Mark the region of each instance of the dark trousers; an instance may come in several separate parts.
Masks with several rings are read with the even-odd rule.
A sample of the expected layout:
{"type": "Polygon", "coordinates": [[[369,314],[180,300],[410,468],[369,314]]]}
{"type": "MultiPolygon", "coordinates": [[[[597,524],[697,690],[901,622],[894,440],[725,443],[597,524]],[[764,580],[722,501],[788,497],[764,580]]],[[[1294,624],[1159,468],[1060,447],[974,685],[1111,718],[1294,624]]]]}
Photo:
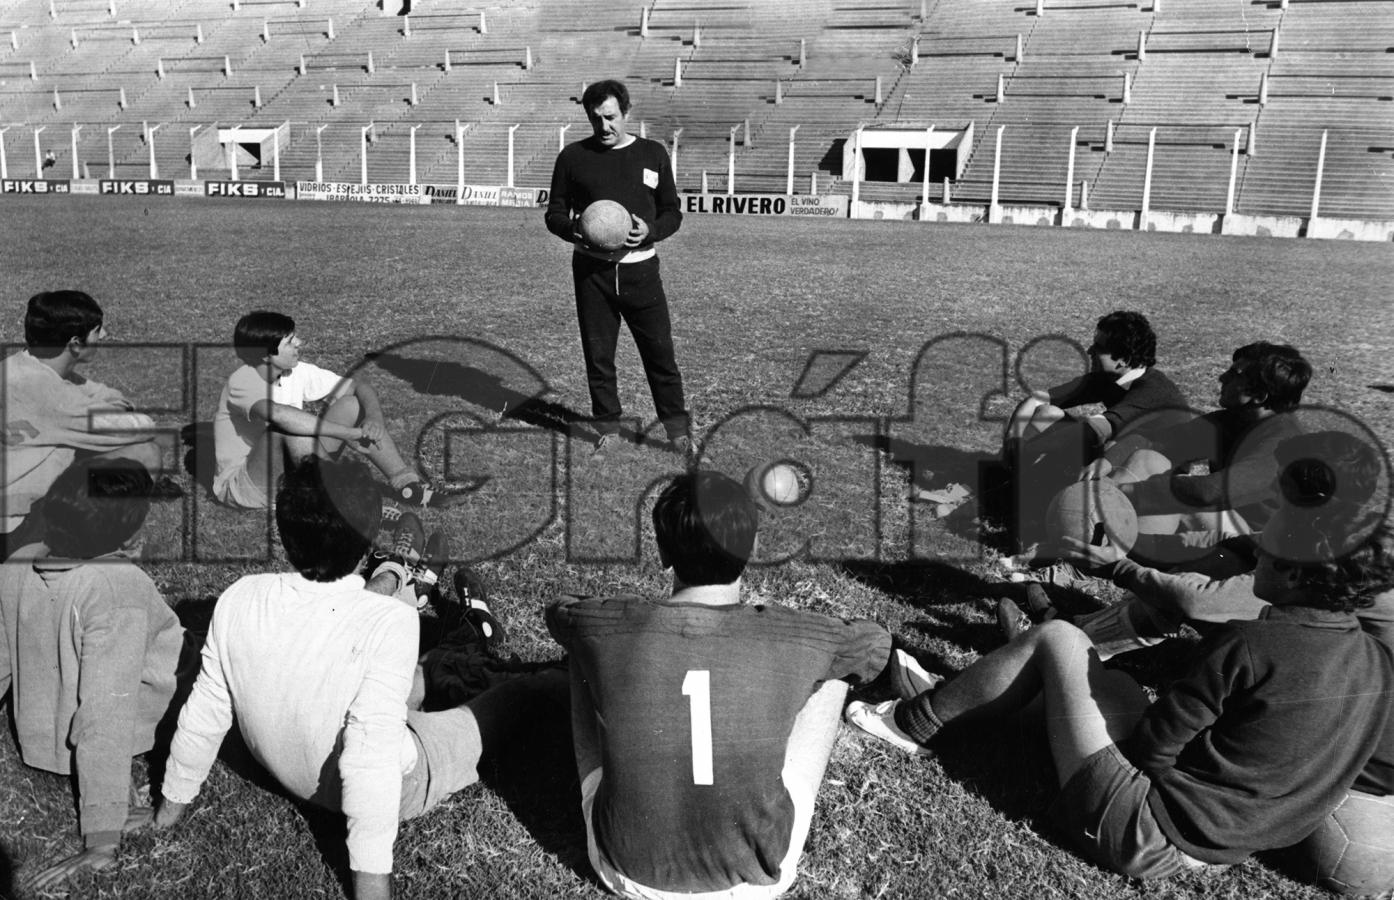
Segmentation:
{"type": "Polygon", "coordinates": [[[663,289],[657,257],[623,265],[579,254],[573,254],[572,263],[578,317],[595,426],[601,434],[617,432],[622,411],[617,388],[615,356],[621,319],[628,326],[641,356],[658,418],[670,439],[687,433],[689,426],[681,375],[676,362],[668,307],[663,289]]]}

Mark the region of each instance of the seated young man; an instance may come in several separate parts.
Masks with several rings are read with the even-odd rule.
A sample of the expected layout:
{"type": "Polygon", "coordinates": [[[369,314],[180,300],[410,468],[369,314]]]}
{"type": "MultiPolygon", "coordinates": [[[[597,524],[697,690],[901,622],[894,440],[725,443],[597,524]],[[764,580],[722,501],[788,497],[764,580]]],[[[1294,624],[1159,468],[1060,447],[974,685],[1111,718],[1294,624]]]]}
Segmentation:
{"type": "Polygon", "coordinates": [[[0,570],[0,697],[9,691],[21,756],[28,765],[74,778],[83,849],[42,869],[26,881],[36,891],[52,889],[74,874],[113,865],[122,832],[150,820],[151,809],[131,805],[131,757],[152,750],[158,728],[174,698],[185,632],[151,579],[127,557],[125,549],[136,540],[148,512],[151,478],[135,460],[83,459],[60,473],[41,502],[46,525],[44,541],[20,548],[0,570]]]}
{"type": "MultiPolygon", "coordinates": [[[[106,334],[102,309],[90,296],[77,290],[39,293],[29,299],[24,322],[26,348],[4,359],[0,380],[4,393],[0,405],[3,410],[3,508],[0,512],[0,555],[42,538],[43,524],[29,513],[37,500],[45,494],[59,474],[80,457],[95,456],[130,459],[140,463],[154,478],[160,475],[163,452],[152,435],[156,424],[116,390],[81,376],[76,367],[91,360],[106,334]]],[[[165,481],[161,482],[165,492],[178,492],[165,481]]]]}
{"type": "Polygon", "coordinates": [[[1191,419],[1183,394],[1163,372],[1156,368],[1156,337],[1146,317],[1138,312],[1116,311],[1099,318],[1089,352],[1092,370],[1077,378],[1046,391],[1037,391],[1019,404],[1010,417],[1004,436],[1003,457],[1017,483],[1017,516],[1022,544],[1039,539],[1035,523],[1056,491],[1075,479],[1081,469],[1099,456],[1107,444],[1131,424],[1149,433],[1191,419]],[[1080,415],[1069,410],[1091,404],[1103,405],[1102,414],[1080,415]]]}
{"type": "Polygon", "coordinates": [[[700,471],[677,476],[661,493],[652,515],[660,562],[673,570],[673,594],[666,598],[563,599],[547,609],[548,630],[570,654],[573,728],[590,860],[601,882],[625,897],[774,897],[792,885],[835,734],[847,680],[863,683],[883,671],[891,652],[890,635],[867,620],[851,622],[803,611],[741,602],[741,576],[755,546],[759,510],[739,483],[719,473],[700,471]]]}
{"type": "Polygon", "coordinates": [[[1302,432],[1294,412],[1313,373],[1310,364],[1291,346],[1257,341],[1234,350],[1231,366],[1220,376],[1219,409],[1174,428],[1130,434],[1119,439],[1091,469],[1088,475],[1109,477],[1130,500],[1139,518],[1140,537],[1132,552],[1135,558],[1162,565],[1192,564],[1223,538],[1260,531],[1281,501],[1274,487],[1279,468],[1274,451],[1280,443],[1302,432]],[[1197,462],[1205,471],[1191,474],[1197,462]]]}
{"type": "Polygon", "coordinates": [[[244,315],[235,326],[233,344],[244,365],[231,374],[222,392],[214,418],[216,469],[212,492],[219,501],[238,508],[263,509],[288,457],[292,463],[312,454],[331,458],[340,454],[346,444],[359,448],[387,478],[393,490],[407,503],[425,505],[440,497],[402,457],[386,428],[382,406],[375,391],[364,380],[346,378],[302,360],[294,319],[278,312],[255,311],[244,315]],[[324,405],[319,415],[305,408],[311,402],[324,405]]]}
{"type": "Polygon", "coordinates": [[[1061,791],[1051,811],[1077,852],[1103,868],[1139,879],[1163,878],[1192,868],[1238,863],[1254,852],[1290,846],[1310,834],[1353,785],[1369,793],[1394,793],[1394,654],[1362,630],[1351,611],[1394,585],[1394,536],[1384,523],[1352,546],[1343,539],[1352,531],[1342,515],[1292,516],[1283,509],[1268,523],[1254,580],[1254,594],[1271,604],[1260,619],[1224,624],[1203,643],[1197,664],[1149,706],[1139,686],[1124,673],[1105,670],[1085,633],[1059,619],[1032,628],[938,687],[880,704],[850,703],[847,718],[872,735],[914,754],[949,736],[956,721],[1010,714],[1042,697],[1047,738],[1061,791]]]}
{"type": "Polygon", "coordinates": [[[298,571],[243,576],[218,599],[203,652],[202,668],[179,717],[155,825],[173,825],[196,796],[233,721],[254,757],[293,796],[346,816],[348,853],[356,898],[390,897],[393,850],[399,819],[415,817],[478,779],[477,766],[483,754],[508,735],[511,725],[532,715],[534,701],[564,703],[564,677],[541,675],[507,682],[485,692],[467,705],[428,714],[407,707],[418,659],[418,618],[413,605],[367,590],[359,571],[381,520],[382,500],[367,466],[357,459],[330,461],[310,456],[286,472],[276,496],[275,522],[289,562],[298,571]]]}

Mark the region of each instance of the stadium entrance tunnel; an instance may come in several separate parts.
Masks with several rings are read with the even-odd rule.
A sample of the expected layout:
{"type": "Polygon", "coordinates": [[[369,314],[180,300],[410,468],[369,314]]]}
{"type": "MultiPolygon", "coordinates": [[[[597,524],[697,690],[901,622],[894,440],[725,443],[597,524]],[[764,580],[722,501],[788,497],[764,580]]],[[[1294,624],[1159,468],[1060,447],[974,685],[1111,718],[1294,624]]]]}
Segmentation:
{"type": "Polygon", "coordinates": [[[263,160],[273,159],[276,143],[283,149],[289,145],[289,123],[284,123],[275,127],[247,127],[237,126],[208,128],[196,134],[193,143],[194,163],[201,169],[231,169],[235,166],[240,169],[260,168],[263,160]]]}
{"type": "Polygon", "coordinates": [[[849,181],[857,177],[863,181],[902,183],[919,183],[925,179],[927,165],[929,182],[938,183],[945,179],[957,180],[966,166],[972,145],[973,124],[964,127],[944,129],[929,126],[919,127],[898,126],[883,128],[863,128],[847,137],[842,150],[842,178],[849,181]]]}

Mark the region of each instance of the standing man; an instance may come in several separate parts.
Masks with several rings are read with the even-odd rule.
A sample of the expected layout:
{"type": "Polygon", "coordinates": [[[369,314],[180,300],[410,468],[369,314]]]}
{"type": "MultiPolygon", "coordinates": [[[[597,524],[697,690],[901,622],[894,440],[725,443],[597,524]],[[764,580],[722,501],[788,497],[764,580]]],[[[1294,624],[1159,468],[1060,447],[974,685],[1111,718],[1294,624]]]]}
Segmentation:
{"type": "Polygon", "coordinates": [[[693,450],[681,376],[675,357],[668,304],[663,290],[655,244],[677,232],[683,219],[670,161],[662,144],[627,133],[630,98],[624,83],[608,79],[588,86],[581,100],[593,132],[590,137],[569,145],[557,156],[545,222],[550,232],[574,245],[572,264],[578,316],[595,427],[599,435],[594,452],[598,458],[616,446],[622,409],[617,389],[615,354],[621,318],[628,325],[642,359],[658,416],[675,451],[690,461],[693,450]],[[579,215],[596,200],[612,200],[625,206],[633,222],[623,247],[607,253],[588,244],[578,230],[579,215]]]}

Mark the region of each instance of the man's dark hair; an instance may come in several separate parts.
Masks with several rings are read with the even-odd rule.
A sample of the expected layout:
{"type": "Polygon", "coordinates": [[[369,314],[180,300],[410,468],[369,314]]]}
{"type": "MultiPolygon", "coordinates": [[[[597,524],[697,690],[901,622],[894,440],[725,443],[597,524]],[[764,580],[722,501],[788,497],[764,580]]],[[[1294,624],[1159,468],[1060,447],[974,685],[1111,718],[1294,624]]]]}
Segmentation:
{"type": "Polygon", "coordinates": [[[1246,380],[1246,394],[1264,397],[1263,406],[1275,412],[1289,411],[1297,407],[1312,375],[1312,367],[1292,345],[1267,343],[1261,341],[1245,345],[1234,351],[1232,359],[1235,363],[1246,362],[1242,377],[1246,380]]]}
{"type": "Polygon", "coordinates": [[[589,84],[583,93],[581,101],[583,108],[588,114],[604,103],[607,98],[613,97],[616,101],[622,114],[626,114],[630,111],[631,105],[629,93],[626,86],[618,80],[608,79],[589,84]]]}
{"type": "Polygon", "coordinates": [[[1130,368],[1151,367],[1156,363],[1156,337],[1147,318],[1140,312],[1118,310],[1101,317],[1096,324],[1100,338],[1098,349],[1127,364],[1130,368]]]}
{"type": "Polygon", "coordinates": [[[1274,453],[1281,468],[1278,483],[1285,504],[1266,528],[1261,542],[1275,557],[1278,568],[1299,571],[1298,583],[1309,596],[1309,605],[1347,612],[1370,606],[1378,594],[1394,587],[1394,545],[1386,519],[1388,495],[1378,493],[1385,467],[1378,451],[1367,440],[1344,431],[1328,430],[1291,437],[1279,444],[1274,453]]]}
{"type": "Polygon", "coordinates": [[[89,559],[117,551],[141,529],[149,511],[152,480],[144,466],[134,460],[90,458],[78,461],[58,475],[41,502],[41,513],[45,528],[45,542],[54,556],[71,559],[89,559]]]}
{"type": "Polygon", "coordinates": [[[275,355],[281,342],[295,331],[295,322],[291,317],[277,312],[259,310],[248,313],[240,318],[235,327],[233,341],[236,354],[246,365],[257,366],[268,356],[275,355]]]}
{"type": "Polygon", "coordinates": [[[64,290],[39,293],[29,299],[24,322],[25,341],[31,355],[40,358],[53,358],[62,353],[71,339],[76,338],[84,345],[91,331],[103,325],[103,311],[92,297],[81,291],[64,290]]]}
{"type": "Polygon", "coordinates": [[[753,552],[758,525],[758,508],[740,483],[718,472],[698,471],[677,476],[659,495],[653,511],[655,537],[662,558],[682,583],[690,586],[731,584],[741,576],[753,552]]]}
{"type": "Polygon", "coordinates": [[[288,561],[307,579],[318,582],[334,581],[351,573],[368,550],[381,522],[382,496],[367,465],[359,459],[325,460],[309,455],[283,474],[276,496],[276,522],[288,561]]]}

